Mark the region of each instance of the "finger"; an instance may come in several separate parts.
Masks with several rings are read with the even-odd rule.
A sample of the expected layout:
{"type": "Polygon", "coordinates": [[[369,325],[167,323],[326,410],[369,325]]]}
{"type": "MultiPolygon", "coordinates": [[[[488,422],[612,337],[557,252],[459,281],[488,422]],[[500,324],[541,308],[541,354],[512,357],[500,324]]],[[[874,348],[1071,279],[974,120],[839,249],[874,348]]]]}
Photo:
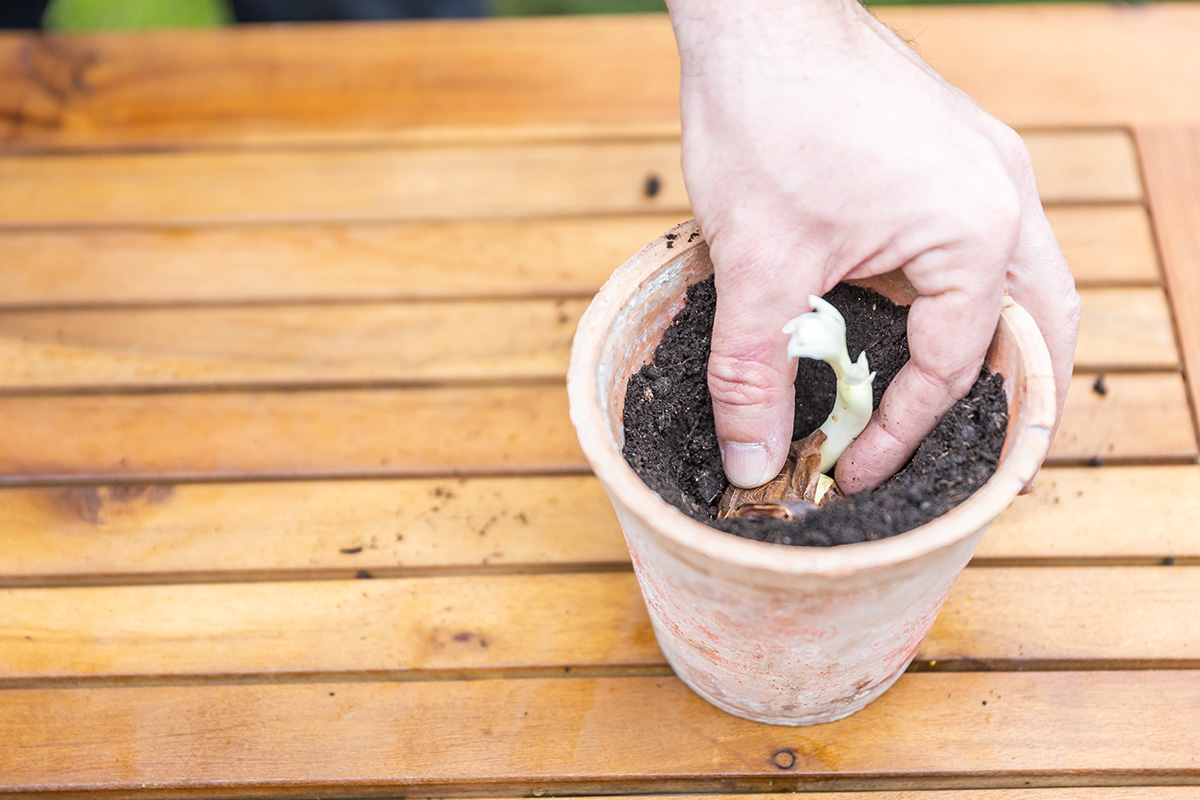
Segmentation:
{"type": "Polygon", "coordinates": [[[963,257],[940,252],[923,256],[904,270],[920,294],[909,310],[908,327],[910,360],[894,378],[866,429],[843,455],[837,465],[837,482],[849,493],[877,485],[901,468],[952,405],[966,395],[977,378],[999,317],[1003,295],[1004,257],[995,252],[985,259],[983,268],[965,269],[960,266],[963,257]]]}
{"type": "Polygon", "coordinates": [[[727,477],[734,485],[745,488],[761,485],[779,473],[783,466],[792,435],[795,396],[794,387],[796,364],[787,356],[783,325],[791,318],[808,310],[806,299],[799,308],[788,304],[786,297],[807,298],[807,294],[783,289],[795,275],[794,268],[730,265],[715,260],[717,301],[707,379],[712,398],[716,430],[727,477]]]}
{"type": "MultiPolygon", "coordinates": [[[[1056,390],[1057,410],[1051,437],[1052,441],[1060,423],[1071,378],[1082,311],[1074,280],[1054,234],[1039,203],[1035,203],[1023,220],[1021,236],[1008,272],[1007,281],[1009,295],[1031,315],[1045,339],[1051,360],[1056,390]]],[[[1030,490],[1036,478],[1036,473],[1025,490],[1030,490]]]]}
{"type": "Polygon", "coordinates": [[[1055,428],[1060,420],[1070,382],[1082,311],[1074,279],[1039,202],[1023,220],[1022,233],[1008,271],[1007,282],[1009,295],[1031,315],[1045,338],[1054,372],[1058,409],[1055,428]]]}

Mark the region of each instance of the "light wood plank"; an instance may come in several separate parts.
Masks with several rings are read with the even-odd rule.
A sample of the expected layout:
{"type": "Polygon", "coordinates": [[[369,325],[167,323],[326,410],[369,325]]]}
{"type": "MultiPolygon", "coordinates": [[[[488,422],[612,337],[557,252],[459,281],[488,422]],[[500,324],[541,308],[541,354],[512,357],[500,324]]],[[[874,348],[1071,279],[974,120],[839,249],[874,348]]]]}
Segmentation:
{"type": "MultiPolygon", "coordinates": [[[[565,375],[572,337],[587,300],[544,300],[241,307],[0,312],[0,389],[42,390],[55,389],[92,390],[119,387],[202,387],[216,385],[330,385],[372,382],[446,382],[487,379],[556,379],[565,375]]],[[[1079,369],[1172,369],[1180,366],[1166,300],[1161,288],[1083,289],[1084,312],[1076,363],[1079,369]]]]}
{"type": "MultiPolygon", "coordinates": [[[[1045,211],[1079,286],[1155,284],[1162,283],[1154,237],[1146,208],[1139,204],[1103,206],[1049,206],[1045,211]]],[[[0,249],[4,246],[0,237],[0,249]]]]}
{"type": "MultiPolygon", "coordinates": [[[[127,304],[386,299],[591,295],[621,262],[687,216],[683,213],[560,219],[470,221],[434,224],[351,223],[267,226],[18,231],[0,232],[0,307],[127,304]]],[[[1079,285],[1152,284],[1160,280],[1149,220],[1143,206],[1051,206],[1047,211],[1079,285]]]]}
{"type": "MultiPolygon", "coordinates": [[[[595,135],[599,132],[657,132],[678,130],[677,59],[669,25],[664,16],[384,24],[140,33],[41,38],[8,34],[0,38],[0,82],[4,83],[0,137],[12,150],[81,149],[345,141],[402,141],[595,135]],[[587,59],[580,59],[579,42],[587,42],[587,59]]],[[[1089,126],[1198,119],[1193,101],[1200,71],[1192,57],[1200,13],[1191,5],[1174,3],[1134,8],[1095,5],[879,8],[881,19],[911,37],[934,66],[998,117],[1017,126],[1089,126]]]]}
{"type": "Polygon", "coordinates": [[[450,147],[333,149],[0,157],[0,217],[5,227],[150,223],[171,225],[233,221],[264,222],[362,220],[424,221],[647,212],[681,213],[689,207],[680,172],[677,139],[636,142],[561,143],[450,147]],[[650,198],[644,188],[649,175],[659,176],[659,192],[650,198]]]}
{"type": "Polygon", "coordinates": [[[1096,201],[1127,202],[1141,200],[1142,190],[1136,154],[1132,139],[1126,131],[1090,131],[1077,133],[1026,133],[1023,137],[1032,159],[1039,190],[1043,202],[1083,202],[1096,201]]]}
{"type": "Polygon", "coordinates": [[[0,715],[9,722],[0,777],[4,786],[85,791],[101,786],[136,796],[141,786],[239,795],[268,788],[282,796],[338,792],[526,794],[572,790],[611,792],[815,788],[1013,787],[1100,782],[1163,783],[1200,773],[1200,732],[1183,710],[1200,705],[1200,679],[1191,671],[1142,672],[909,674],[878,701],[845,721],[799,730],[754,724],[716,710],[673,678],[547,679],[413,683],[335,683],[173,687],[10,690],[0,693],[0,715]]]}
{"type": "Polygon", "coordinates": [[[1118,668],[1122,661],[1192,664],[1200,654],[1200,567],[1155,567],[1043,568],[983,568],[964,571],[919,652],[916,659],[941,664],[958,660],[1038,665],[1053,661],[1092,662],[1092,668],[1118,668]]]}
{"type": "Polygon", "coordinates": [[[234,30],[154,32],[39,38],[8,34],[0,39],[0,83],[6,84],[3,139],[11,149],[123,148],[145,146],[396,140],[410,142],[596,135],[611,132],[673,133],[678,130],[678,63],[670,27],[664,17],[378,23],[373,25],[240,26],[234,30]],[[587,42],[587,58],[580,58],[580,42],[587,42]]]}
{"type": "MultiPolygon", "coordinates": [[[[234,392],[205,394],[38,396],[0,398],[0,482],[14,484],[60,479],[95,481],[180,480],[283,476],[295,477],[556,472],[579,472],[587,469],[568,419],[564,388],[532,384],[525,387],[234,392]]],[[[1104,397],[1091,390],[1095,375],[1076,376],[1063,421],[1049,458],[1051,463],[1077,462],[1095,458],[1116,461],[1196,458],[1197,448],[1181,376],[1175,373],[1108,374],[1104,397]]]]}
{"type": "MultiPolygon", "coordinates": [[[[4,519],[5,547],[0,554],[0,580],[6,584],[226,580],[302,577],[349,578],[361,569],[375,575],[408,575],[450,570],[563,570],[625,566],[629,560],[617,522],[598,483],[589,475],[436,480],[423,479],[0,489],[0,519],[4,519]]],[[[1043,469],[1034,493],[1019,498],[993,523],[976,552],[976,563],[1016,563],[1108,559],[1150,562],[1171,558],[1193,562],[1200,559],[1200,528],[1190,523],[1200,514],[1200,470],[1193,466],[1043,469]],[[1138,520],[1135,531],[1112,521],[1124,518],[1138,520]]]]}
{"type": "MultiPolygon", "coordinates": [[[[1200,797],[1200,787],[1188,786],[1123,786],[1119,787],[1069,787],[1010,790],[1003,789],[890,791],[886,794],[875,792],[807,792],[803,800],[1022,800],[1027,797],[1033,800],[1155,800],[1193,800],[1200,797]]],[[[639,800],[796,800],[789,794],[756,793],[754,798],[736,794],[700,795],[674,795],[644,796],[639,800]]],[[[600,800],[599,796],[580,800],[600,800]]]]}
{"type": "Polygon", "coordinates": [[[274,583],[0,590],[0,686],[24,678],[60,679],[135,676],[270,676],[338,673],[412,678],[435,672],[441,677],[503,670],[665,665],[632,574],[610,575],[519,575],[274,583]]]}
{"type": "MultiPolygon", "coordinates": [[[[510,144],[490,146],[237,151],[5,157],[0,159],[0,227],[136,224],[182,225],[195,223],[366,220],[422,221],[657,212],[687,214],[689,206],[680,168],[678,139],[625,142],[510,144]],[[658,177],[658,192],[646,193],[647,176],[658,177]]],[[[1130,136],[1117,130],[1079,133],[1032,133],[1026,136],[1044,202],[1127,201],[1142,197],[1130,136]]]]}
{"type": "Polygon", "coordinates": [[[327,577],[352,577],[359,569],[375,574],[409,573],[441,569],[556,568],[628,564],[628,554],[612,509],[597,481],[590,476],[543,476],[504,478],[425,479],[79,487],[0,490],[0,512],[7,544],[0,552],[0,579],[8,583],[49,579],[114,581],[137,579],[175,580],[205,578],[222,579],[317,574],[327,577]]]}
{"type": "Polygon", "coordinates": [[[1083,314],[1075,357],[1075,370],[1080,371],[1120,370],[1126,368],[1177,370],[1181,365],[1166,295],[1159,288],[1081,288],[1080,295],[1083,305],[1083,314]]]}
{"type": "MultiPolygon", "coordinates": [[[[565,374],[572,337],[587,300],[557,300],[208,308],[192,308],[0,313],[0,388],[74,388],[128,386],[166,386],[326,384],[377,382],[438,382],[487,379],[561,379],[565,374]]],[[[1135,343],[1126,352],[1137,356],[1135,343]]]]}
{"type": "Polygon", "coordinates": [[[585,465],[567,416],[565,390],[559,386],[532,386],[407,390],[349,390],[158,395],[34,397],[0,398],[0,417],[6,421],[0,436],[0,480],[11,483],[64,478],[212,478],[239,476],[274,476],[582,471],[585,465]]]}
{"type": "MultiPolygon", "coordinates": [[[[13,588],[0,590],[0,685],[15,686],[27,681],[168,676],[172,678],[352,674],[410,678],[494,674],[507,670],[536,671],[665,666],[633,574],[518,575],[175,586],[13,588]]],[[[1200,668],[1200,567],[1125,568],[994,568],[965,570],[916,658],[945,667],[961,662],[1017,668],[1063,662],[1115,669],[1125,663],[1200,668]]]]}
{"type": "Polygon", "coordinates": [[[976,551],[975,558],[981,563],[991,559],[1017,560],[1066,559],[1158,559],[1200,557],[1200,529],[1193,521],[1200,518],[1200,469],[1192,465],[1159,467],[1051,468],[1041,470],[1034,491],[1019,498],[994,521],[976,551]]]}
{"type": "Polygon", "coordinates": [[[622,261],[688,216],[677,214],[417,224],[343,223],[301,225],[80,230],[10,231],[0,233],[0,304],[10,306],[244,302],[250,301],[369,300],[572,295],[590,296],[622,261]]]}
{"type": "Polygon", "coordinates": [[[1185,370],[1196,420],[1200,426],[1200,187],[1200,128],[1140,129],[1137,140],[1144,167],[1155,228],[1162,253],[1163,266],[1185,362],[1185,370]]]}
{"type": "Polygon", "coordinates": [[[1105,374],[1102,382],[1103,394],[1095,389],[1098,375],[1084,373],[1073,376],[1060,428],[1052,445],[1048,462],[1067,463],[1094,460],[1099,462],[1164,459],[1194,459],[1197,454],[1197,442],[1182,376],[1177,373],[1105,374]]]}

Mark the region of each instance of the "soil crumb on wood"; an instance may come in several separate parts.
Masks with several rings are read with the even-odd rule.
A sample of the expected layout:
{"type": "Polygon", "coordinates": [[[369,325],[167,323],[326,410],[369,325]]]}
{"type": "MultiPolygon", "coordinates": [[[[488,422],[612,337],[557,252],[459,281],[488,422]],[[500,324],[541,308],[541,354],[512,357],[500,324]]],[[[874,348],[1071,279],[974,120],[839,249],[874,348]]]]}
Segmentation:
{"type": "MultiPolygon", "coordinates": [[[[716,299],[712,278],[689,288],[686,305],[667,330],[651,362],[634,375],[628,384],[624,412],[625,458],[641,478],[665,500],[704,524],[750,539],[790,545],[827,546],[880,539],[915,528],[948,511],[982,486],[995,471],[1007,426],[1007,404],[1001,376],[983,371],[969,394],[947,414],[902,470],[876,489],[853,494],[799,520],[716,520],[717,504],[727,485],[720,457],[706,376],[716,299]]],[[[873,387],[876,408],[886,387],[909,358],[906,336],[907,310],[874,292],[841,284],[825,296],[845,316],[848,331],[847,344],[852,361],[865,348],[871,368],[877,373],[873,387]]],[[[836,380],[831,368],[822,362],[800,358],[796,383],[796,407],[793,439],[802,438],[823,423],[834,404],[836,380]]]]}

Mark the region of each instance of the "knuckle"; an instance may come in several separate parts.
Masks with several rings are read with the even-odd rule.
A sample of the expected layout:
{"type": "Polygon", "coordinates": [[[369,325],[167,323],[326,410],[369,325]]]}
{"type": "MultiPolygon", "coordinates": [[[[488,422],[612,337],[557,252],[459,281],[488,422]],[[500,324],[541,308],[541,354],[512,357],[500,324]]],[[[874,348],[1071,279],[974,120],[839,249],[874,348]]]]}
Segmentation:
{"type": "Polygon", "coordinates": [[[708,369],[708,387],[714,403],[735,407],[755,407],[770,404],[780,396],[782,387],[790,388],[790,380],[778,370],[758,359],[752,357],[714,353],[710,358],[708,369]]]}
{"type": "Polygon", "coordinates": [[[932,411],[939,415],[969,392],[979,376],[979,365],[972,363],[961,363],[952,365],[942,365],[937,371],[918,366],[917,374],[936,399],[932,411]]]}
{"type": "Polygon", "coordinates": [[[1061,307],[1061,312],[1071,332],[1077,334],[1081,324],[1083,313],[1083,307],[1082,300],[1077,290],[1071,288],[1061,307]]]}
{"type": "Polygon", "coordinates": [[[1027,146],[1023,138],[1010,126],[1000,123],[995,134],[997,144],[1002,154],[1010,164],[1022,173],[1027,173],[1032,177],[1032,160],[1027,146]]]}

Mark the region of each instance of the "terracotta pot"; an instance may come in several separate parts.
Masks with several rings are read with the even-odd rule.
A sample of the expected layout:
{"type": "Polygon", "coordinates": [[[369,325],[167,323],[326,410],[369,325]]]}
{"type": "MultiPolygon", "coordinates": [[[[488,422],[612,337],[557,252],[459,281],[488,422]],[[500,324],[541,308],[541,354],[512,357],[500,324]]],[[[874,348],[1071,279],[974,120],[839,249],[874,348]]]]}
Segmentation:
{"type": "MultiPolygon", "coordinates": [[[[796,547],[748,541],[700,524],[665,502],[644,484],[624,460],[622,416],[627,380],[651,358],[666,328],[683,305],[687,287],[711,275],[707,247],[693,221],[675,228],[628,260],[602,288],[581,320],[574,342],[568,376],[571,416],[584,452],[613,503],[660,646],[679,677],[712,704],[744,718],[776,724],[803,725],[835,720],[861,709],[884,692],[905,671],[988,524],[1011,502],[1044,460],[1055,409],[1054,384],[1045,342],[1027,312],[1007,299],[988,357],[988,366],[1003,375],[1011,416],[1001,461],[992,480],[956,508],[922,527],[885,540],[825,548],[796,547]]],[[[860,282],[900,302],[911,301],[912,288],[897,274],[860,282]]]]}

